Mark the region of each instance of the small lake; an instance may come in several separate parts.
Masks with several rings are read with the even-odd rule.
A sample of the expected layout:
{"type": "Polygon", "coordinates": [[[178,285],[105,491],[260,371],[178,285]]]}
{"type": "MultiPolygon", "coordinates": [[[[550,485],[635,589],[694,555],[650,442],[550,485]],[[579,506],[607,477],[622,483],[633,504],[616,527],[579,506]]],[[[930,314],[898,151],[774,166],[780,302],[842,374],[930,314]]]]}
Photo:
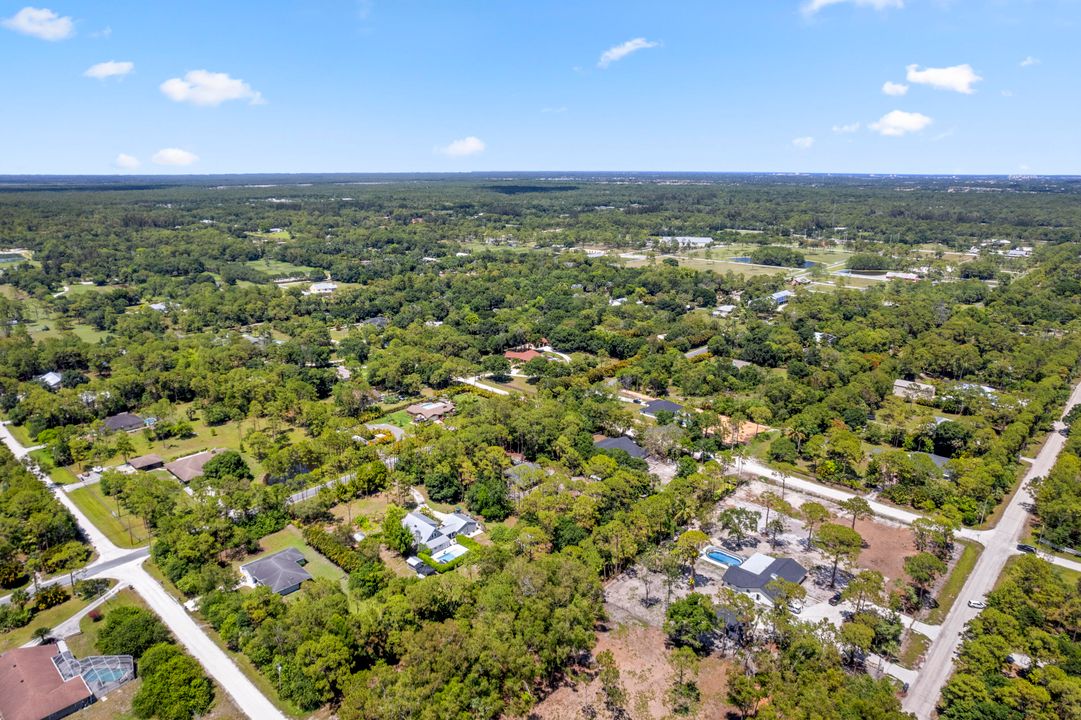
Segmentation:
{"type": "MultiPolygon", "coordinates": [[[[750,264],[755,264],[752,258],[748,257],[735,257],[727,259],[729,261],[750,264]]],[[[813,261],[805,260],[801,268],[807,269],[812,267],[817,264],[813,261]]],[[[789,267],[787,266],[770,266],[773,267],[789,267]]]]}

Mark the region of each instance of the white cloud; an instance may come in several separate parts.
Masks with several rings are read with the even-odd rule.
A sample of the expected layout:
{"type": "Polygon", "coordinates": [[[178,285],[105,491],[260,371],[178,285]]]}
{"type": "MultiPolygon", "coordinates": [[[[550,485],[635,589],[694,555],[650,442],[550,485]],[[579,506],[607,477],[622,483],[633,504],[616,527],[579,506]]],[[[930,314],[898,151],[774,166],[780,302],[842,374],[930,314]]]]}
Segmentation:
{"type": "Polygon", "coordinates": [[[796,137],[792,140],[792,144],[796,147],[803,150],[810,149],[814,145],[815,139],[810,136],[796,137]]]}
{"type": "Polygon", "coordinates": [[[455,140],[443,148],[438,149],[438,152],[451,157],[463,157],[478,154],[484,151],[486,147],[485,143],[480,139],[474,136],[467,137],[455,140]]]}
{"type": "Polygon", "coordinates": [[[124,170],[132,170],[138,168],[141,164],[137,157],[123,153],[119,153],[113,163],[115,167],[124,170]]]}
{"type": "Polygon", "coordinates": [[[1039,65],[1041,61],[1039,59],[1032,56],[1026,56],[1020,63],[1020,67],[1024,68],[1039,65]]]}
{"type": "Polygon", "coordinates": [[[126,75],[130,73],[134,70],[134,63],[129,61],[113,61],[111,60],[93,65],[84,72],[84,76],[97,79],[105,79],[111,77],[118,77],[126,75]]]}
{"type": "Polygon", "coordinates": [[[73,20],[68,16],[60,16],[55,12],[49,9],[27,6],[18,11],[13,17],[3,19],[0,23],[6,28],[27,35],[50,41],[62,40],[73,36],[75,32],[73,20]]]}
{"type": "Polygon", "coordinates": [[[155,153],[151,158],[154,163],[160,165],[182,166],[191,165],[199,159],[196,155],[188,151],[178,148],[164,148],[155,153]]]}
{"type": "Polygon", "coordinates": [[[802,7],[802,11],[807,15],[812,15],[825,8],[830,6],[848,3],[858,7],[869,7],[879,11],[894,8],[900,9],[904,7],[904,0],[808,0],[802,7]]]}
{"type": "Polygon", "coordinates": [[[886,81],[880,90],[885,94],[891,96],[903,96],[908,92],[909,86],[902,83],[897,83],[890,81],[886,81]]]}
{"type": "Polygon", "coordinates": [[[883,116],[877,121],[868,125],[871,129],[884,136],[902,136],[909,133],[921,131],[933,122],[932,118],[917,112],[909,112],[898,110],[894,110],[883,116]]]}
{"type": "Polygon", "coordinates": [[[248,100],[250,104],[257,105],[265,102],[261,94],[242,80],[233,78],[225,73],[217,73],[204,70],[194,70],[189,72],[182,78],[172,78],[162,83],[159,88],[166,96],[177,102],[185,102],[202,106],[216,106],[231,100],[248,100]]]}
{"type": "Polygon", "coordinates": [[[642,37],[638,37],[627,41],[619,45],[610,48],[601,55],[596,66],[603,69],[608,67],[611,63],[616,62],[639,50],[654,48],[659,46],[658,42],[648,40],[642,37]]]}
{"type": "Polygon", "coordinates": [[[861,127],[861,122],[854,122],[854,123],[835,125],[832,128],[832,132],[839,134],[849,134],[857,132],[861,127]]]}
{"type": "Polygon", "coordinates": [[[941,68],[926,68],[921,70],[915,63],[907,66],[906,79],[912,83],[927,85],[937,89],[948,90],[971,95],[974,91],[972,85],[982,79],[969,64],[964,64],[941,68]]]}

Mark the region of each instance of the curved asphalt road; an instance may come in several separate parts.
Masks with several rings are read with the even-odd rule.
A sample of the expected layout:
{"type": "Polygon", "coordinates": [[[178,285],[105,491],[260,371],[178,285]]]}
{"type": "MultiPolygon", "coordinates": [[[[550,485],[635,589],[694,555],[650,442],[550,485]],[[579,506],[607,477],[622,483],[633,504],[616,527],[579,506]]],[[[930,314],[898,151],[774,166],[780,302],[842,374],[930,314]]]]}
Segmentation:
{"type": "MultiPolygon", "coordinates": [[[[84,533],[98,553],[99,561],[88,567],[84,576],[109,577],[130,585],[169,628],[175,637],[218,683],[243,713],[253,720],[286,720],[284,716],[254,685],[219,646],[214,643],[192,618],[180,603],[165,591],[161,584],[143,569],[142,563],[149,553],[146,547],[131,551],[120,548],[111,542],[48,477],[34,466],[33,473],[49,486],[58,500],[70,510],[84,533]]],[[[30,452],[11,435],[5,424],[0,424],[0,438],[17,458],[22,459],[30,452]]]]}

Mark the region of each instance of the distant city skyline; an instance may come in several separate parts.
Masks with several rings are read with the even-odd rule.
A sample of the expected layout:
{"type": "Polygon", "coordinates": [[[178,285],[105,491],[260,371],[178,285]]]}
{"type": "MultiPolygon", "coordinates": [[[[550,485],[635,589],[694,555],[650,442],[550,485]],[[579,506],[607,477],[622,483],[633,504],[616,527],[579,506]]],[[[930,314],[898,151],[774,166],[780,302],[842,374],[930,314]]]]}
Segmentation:
{"type": "Polygon", "coordinates": [[[0,82],[7,112],[0,116],[0,174],[80,174],[541,171],[794,172],[933,174],[1081,174],[1077,37],[1081,32],[1081,0],[787,0],[744,2],[609,0],[526,4],[421,0],[271,0],[261,3],[111,1],[92,4],[46,0],[44,6],[0,1],[0,62],[8,70],[0,82]]]}

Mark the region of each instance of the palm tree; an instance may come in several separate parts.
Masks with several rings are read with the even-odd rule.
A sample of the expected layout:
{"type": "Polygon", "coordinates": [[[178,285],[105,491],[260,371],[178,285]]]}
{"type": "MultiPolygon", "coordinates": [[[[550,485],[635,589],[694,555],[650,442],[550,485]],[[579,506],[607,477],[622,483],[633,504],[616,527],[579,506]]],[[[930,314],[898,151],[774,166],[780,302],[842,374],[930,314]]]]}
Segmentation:
{"type": "Polygon", "coordinates": [[[52,640],[51,635],[51,628],[42,625],[41,627],[35,628],[32,633],[32,638],[42,645],[46,644],[52,640]]]}

